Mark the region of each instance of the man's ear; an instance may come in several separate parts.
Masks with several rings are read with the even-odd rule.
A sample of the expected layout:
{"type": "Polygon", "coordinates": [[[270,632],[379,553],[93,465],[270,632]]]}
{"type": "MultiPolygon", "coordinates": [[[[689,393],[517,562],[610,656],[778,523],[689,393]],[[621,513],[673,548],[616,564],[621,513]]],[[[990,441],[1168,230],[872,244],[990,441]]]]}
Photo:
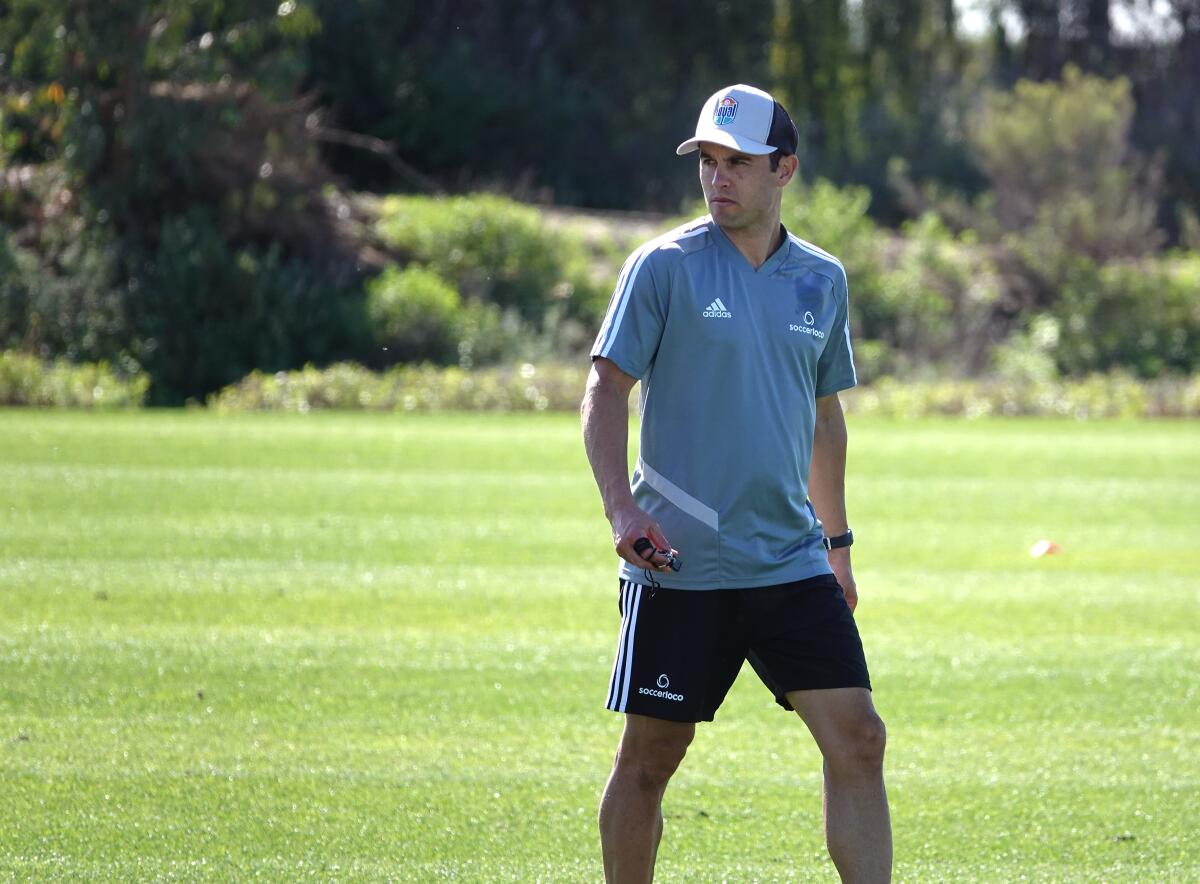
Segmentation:
{"type": "Polygon", "coordinates": [[[785,186],[791,179],[798,169],[798,159],[795,155],[785,156],[780,158],[777,169],[777,179],[780,187],[785,186]]]}

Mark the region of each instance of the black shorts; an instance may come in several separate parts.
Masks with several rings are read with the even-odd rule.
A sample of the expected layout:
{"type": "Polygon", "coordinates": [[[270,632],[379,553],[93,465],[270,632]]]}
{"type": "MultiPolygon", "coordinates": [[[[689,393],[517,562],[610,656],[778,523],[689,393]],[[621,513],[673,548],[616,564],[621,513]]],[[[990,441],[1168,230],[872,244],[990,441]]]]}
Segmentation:
{"type": "Polygon", "coordinates": [[[860,636],[840,585],[831,573],[792,583],[747,589],[700,590],[656,589],[622,580],[619,606],[622,616],[620,636],[606,704],[610,710],[684,722],[711,721],[746,659],[785,710],[792,708],[785,695],[788,691],[871,686],[860,636]]]}

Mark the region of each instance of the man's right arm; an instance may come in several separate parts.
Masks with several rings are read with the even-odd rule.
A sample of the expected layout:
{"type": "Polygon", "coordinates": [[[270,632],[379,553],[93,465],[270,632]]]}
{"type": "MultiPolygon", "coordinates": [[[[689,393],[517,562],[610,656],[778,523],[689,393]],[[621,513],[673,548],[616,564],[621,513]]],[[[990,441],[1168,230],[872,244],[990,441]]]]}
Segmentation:
{"type": "MultiPolygon", "coordinates": [[[[628,452],[629,394],[637,379],[625,373],[611,360],[601,357],[595,359],[589,374],[581,408],[584,444],[601,497],[605,514],[612,527],[614,547],[618,555],[637,567],[644,568],[651,564],[632,548],[640,537],[648,537],[657,549],[672,550],[659,525],[634,502],[629,481],[628,452]]],[[[656,566],[662,570],[668,567],[664,562],[656,566]]]]}

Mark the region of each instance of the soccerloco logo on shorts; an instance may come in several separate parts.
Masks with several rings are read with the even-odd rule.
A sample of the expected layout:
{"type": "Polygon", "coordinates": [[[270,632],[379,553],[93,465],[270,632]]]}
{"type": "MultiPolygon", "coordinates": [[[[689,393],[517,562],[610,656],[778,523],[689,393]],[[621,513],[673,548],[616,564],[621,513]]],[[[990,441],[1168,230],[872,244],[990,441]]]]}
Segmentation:
{"type": "Polygon", "coordinates": [[[738,106],[738,102],[733,97],[727,97],[718,102],[714,114],[714,124],[718,126],[723,126],[728,125],[734,122],[736,115],[738,106]]]}
{"type": "Polygon", "coordinates": [[[639,694],[655,697],[676,702],[682,702],[685,697],[681,694],[672,692],[667,690],[670,686],[670,681],[668,675],[664,673],[659,675],[656,682],[657,688],[639,687],[639,694]]]}

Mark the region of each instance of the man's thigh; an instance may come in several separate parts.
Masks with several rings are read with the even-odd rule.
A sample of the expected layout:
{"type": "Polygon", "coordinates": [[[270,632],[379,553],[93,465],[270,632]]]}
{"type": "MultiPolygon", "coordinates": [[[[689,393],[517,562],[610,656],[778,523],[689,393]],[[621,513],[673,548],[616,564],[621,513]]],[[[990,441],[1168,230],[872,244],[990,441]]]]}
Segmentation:
{"type": "Polygon", "coordinates": [[[852,688],[870,690],[870,680],[862,644],[855,621],[836,578],[830,574],[792,583],[741,591],[741,604],[748,631],[748,657],[755,670],[784,709],[794,708],[788,697],[794,691],[823,691],[852,688]]]}
{"type": "Polygon", "coordinates": [[[852,727],[866,719],[877,717],[871,691],[863,688],[843,688],[837,689],[789,691],[786,696],[791,705],[817,737],[817,731],[823,733],[840,732],[852,727]]]}
{"type": "Polygon", "coordinates": [[[620,749],[621,754],[632,754],[637,757],[670,756],[675,753],[682,754],[693,739],[696,727],[695,723],[666,720],[635,714],[626,714],[624,727],[621,738],[620,749]]]}
{"type": "Polygon", "coordinates": [[[861,688],[795,691],[788,692],[787,699],[808,728],[826,759],[856,752],[862,746],[875,747],[882,751],[885,728],[873,705],[871,691],[861,688]]]}

